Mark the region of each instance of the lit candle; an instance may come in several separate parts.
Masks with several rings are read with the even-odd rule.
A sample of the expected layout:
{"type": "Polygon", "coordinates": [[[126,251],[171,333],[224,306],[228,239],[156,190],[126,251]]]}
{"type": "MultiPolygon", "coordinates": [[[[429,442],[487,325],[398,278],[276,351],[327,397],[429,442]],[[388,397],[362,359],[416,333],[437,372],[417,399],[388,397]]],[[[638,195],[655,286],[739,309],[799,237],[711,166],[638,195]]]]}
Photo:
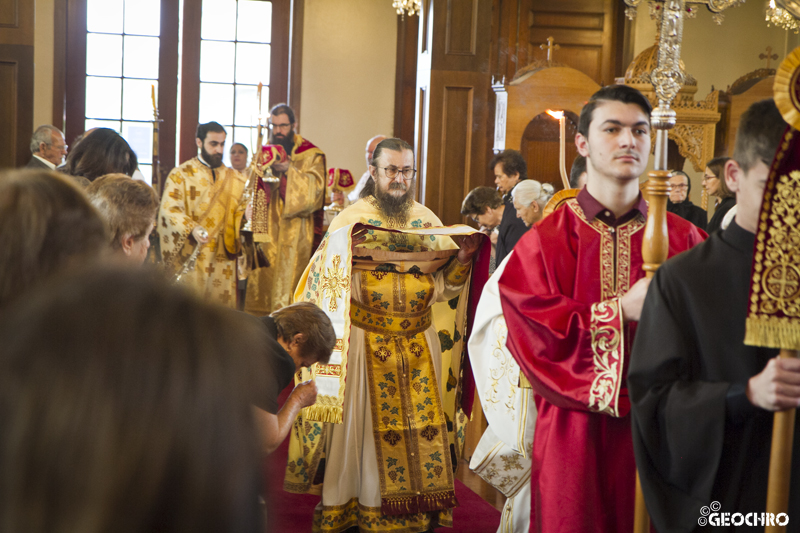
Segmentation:
{"type": "Polygon", "coordinates": [[[262,108],[261,107],[262,103],[261,98],[262,94],[262,90],[263,84],[259,81],[257,92],[258,108],[258,112],[259,120],[260,122],[262,108]]]}
{"type": "Polygon", "coordinates": [[[547,112],[550,116],[559,120],[560,141],[559,167],[564,189],[570,188],[569,179],[566,172],[565,151],[565,116],[564,111],[559,111],[547,110],[547,112]]]}

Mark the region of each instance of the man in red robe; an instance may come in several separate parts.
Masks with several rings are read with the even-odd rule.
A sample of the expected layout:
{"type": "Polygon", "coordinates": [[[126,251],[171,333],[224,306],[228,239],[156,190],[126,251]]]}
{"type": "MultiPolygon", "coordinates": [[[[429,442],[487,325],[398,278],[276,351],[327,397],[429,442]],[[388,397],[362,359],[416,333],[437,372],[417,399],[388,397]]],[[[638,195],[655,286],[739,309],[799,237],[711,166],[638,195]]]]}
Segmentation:
{"type": "MultiPolygon", "coordinates": [[[[649,281],[643,276],[641,252],[647,208],[639,190],[639,176],[645,171],[650,151],[650,103],[639,91],[625,86],[608,86],[595,93],[581,111],[576,142],[579,153],[587,159],[588,183],[578,196],[531,228],[519,241],[499,283],[502,305],[508,328],[507,345],[534,389],[538,416],[533,443],[531,531],[568,533],[610,532],[621,533],[633,531],[635,469],[630,420],[630,404],[625,380],[631,343],[649,281]]],[[[667,212],[670,257],[703,241],[705,234],[690,223],[667,212]]]]}

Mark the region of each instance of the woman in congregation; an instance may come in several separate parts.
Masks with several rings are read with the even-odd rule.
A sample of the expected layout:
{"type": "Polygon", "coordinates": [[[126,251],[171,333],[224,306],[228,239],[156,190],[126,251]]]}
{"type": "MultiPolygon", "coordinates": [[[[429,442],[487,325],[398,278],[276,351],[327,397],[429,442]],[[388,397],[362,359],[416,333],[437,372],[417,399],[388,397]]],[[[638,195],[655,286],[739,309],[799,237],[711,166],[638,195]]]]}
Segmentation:
{"type": "Polygon", "coordinates": [[[113,173],[121,173],[131,177],[138,168],[138,160],[137,156],[125,139],[112,129],[106,128],[95,128],[87,131],[79,142],[72,149],[68,155],[65,163],[64,172],[81,182],[84,186],[101,176],[113,173]]]}
{"type": "Polygon", "coordinates": [[[543,218],[544,207],[554,194],[554,187],[548,183],[543,184],[532,179],[528,179],[518,183],[512,191],[512,199],[519,218],[529,227],[543,218]]]}
{"type": "Polygon", "coordinates": [[[726,214],[736,203],[736,195],[729,190],[725,182],[724,168],[726,163],[730,158],[726,157],[718,157],[709,161],[705,169],[702,183],[709,197],[716,197],[716,208],[712,217],[707,226],[706,230],[709,236],[716,231],[721,228],[722,222],[726,214]]]}
{"type": "Polygon", "coordinates": [[[15,170],[0,173],[0,249],[4,252],[0,262],[0,310],[9,306],[31,289],[49,277],[67,268],[80,268],[99,259],[108,249],[105,227],[97,211],[91,204],[83,191],[66,176],[56,172],[44,170],[15,170]]]}
{"type": "Polygon", "coordinates": [[[154,189],[142,181],[135,180],[124,174],[108,174],[98,178],[87,187],[86,192],[95,208],[99,211],[107,226],[110,247],[117,257],[135,264],[141,264],[145,261],[150,244],[150,236],[153,231],[159,206],[159,199],[154,189]]]}

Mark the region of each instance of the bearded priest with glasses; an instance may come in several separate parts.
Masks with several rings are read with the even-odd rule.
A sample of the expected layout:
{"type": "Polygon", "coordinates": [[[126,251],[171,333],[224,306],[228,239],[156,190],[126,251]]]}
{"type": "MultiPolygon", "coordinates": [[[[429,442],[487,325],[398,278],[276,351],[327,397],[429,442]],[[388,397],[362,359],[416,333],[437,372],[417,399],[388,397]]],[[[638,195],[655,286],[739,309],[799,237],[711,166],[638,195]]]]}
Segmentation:
{"type": "Polygon", "coordinates": [[[400,139],[385,139],[376,146],[370,166],[372,180],[357,202],[343,210],[334,220],[295,292],[295,299],[314,302],[329,315],[338,339],[328,365],[316,365],[300,379],[315,378],[319,392],[316,404],[304,410],[293,428],[284,488],[291,493],[321,492],[322,499],[314,513],[315,531],[337,533],[356,527],[363,531],[425,532],[440,526],[452,527],[452,508],[456,506],[454,475],[458,451],[456,403],[470,287],[488,276],[489,248],[479,246],[486,237],[468,226],[445,226],[429,209],[414,200],[416,172],[412,147],[400,139]],[[461,238],[460,248],[452,237],[461,238]]]}
{"type": "Polygon", "coordinates": [[[268,148],[284,152],[286,157],[276,158],[263,170],[272,177],[279,178],[278,183],[267,185],[261,208],[266,210],[266,238],[253,246],[247,245],[248,262],[254,269],[248,274],[245,301],[245,311],[258,316],[268,315],[275,311],[292,303],[292,293],[307,263],[320,241],[324,214],[322,209],[327,175],[326,158],[322,150],[297,133],[295,113],[287,104],[277,104],[270,111],[270,146],[265,146],[262,153],[266,154],[268,148]]]}

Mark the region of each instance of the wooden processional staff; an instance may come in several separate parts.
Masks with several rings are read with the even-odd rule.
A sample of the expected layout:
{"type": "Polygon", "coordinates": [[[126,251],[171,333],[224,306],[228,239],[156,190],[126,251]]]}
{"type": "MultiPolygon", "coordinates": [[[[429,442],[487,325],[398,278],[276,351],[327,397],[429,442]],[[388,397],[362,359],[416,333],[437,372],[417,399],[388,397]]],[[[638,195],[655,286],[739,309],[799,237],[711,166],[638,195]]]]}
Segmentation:
{"type": "MultiPolygon", "coordinates": [[[[676,125],[676,112],[669,107],[683,85],[684,76],[680,66],[680,56],[683,26],[684,0],[667,0],[663,4],[657,66],[650,75],[658,98],[658,105],[651,113],[651,125],[656,131],[654,170],[648,173],[649,180],[646,189],[649,199],[648,213],[642,248],[643,265],[647,278],[652,278],[660,265],[667,259],[669,246],[666,216],[666,209],[670,186],[668,182],[670,175],[667,164],[668,131],[676,125]]],[[[647,533],[650,529],[650,520],[647,511],[639,477],[637,471],[635,504],[634,533],[647,533]]]]}

